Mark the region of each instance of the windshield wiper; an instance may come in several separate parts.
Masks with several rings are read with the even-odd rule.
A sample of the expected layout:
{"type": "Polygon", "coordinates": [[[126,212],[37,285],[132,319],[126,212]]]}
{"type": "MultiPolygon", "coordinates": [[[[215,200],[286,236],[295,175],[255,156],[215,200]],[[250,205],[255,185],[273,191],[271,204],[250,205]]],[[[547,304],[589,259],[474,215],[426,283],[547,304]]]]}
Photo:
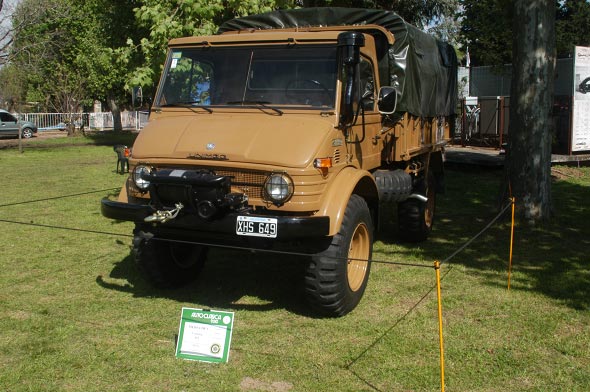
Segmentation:
{"type": "Polygon", "coordinates": [[[213,113],[213,110],[206,106],[200,105],[200,101],[187,101],[185,102],[177,102],[161,105],[161,107],[179,107],[196,108],[200,108],[210,113],[213,113]]]}
{"type": "Polygon", "coordinates": [[[270,106],[267,105],[271,103],[267,101],[242,100],[244,101],[232,101],[225,103],[228,105],[247,105],[245,106],[252,105],[257,106],[265,109],[269,109],[275,112],[280,115],[284,114],[283,113],[280,109],[270,106]]]}

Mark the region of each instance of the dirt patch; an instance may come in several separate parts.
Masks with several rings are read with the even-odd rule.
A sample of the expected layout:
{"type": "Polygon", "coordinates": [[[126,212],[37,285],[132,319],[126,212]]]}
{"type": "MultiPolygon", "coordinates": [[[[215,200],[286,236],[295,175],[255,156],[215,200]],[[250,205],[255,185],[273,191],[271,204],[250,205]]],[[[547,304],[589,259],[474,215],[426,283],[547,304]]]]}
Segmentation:
{"type": "Polygon", "coordinates": [[[293,388],[293,384],[286,382],[282,381],[274,382],[268,382],[256,379],[249,377],[245,377],[240,384],[240,391],[257,391],[280,392],[284,392],[289,391],[293,388]]]}
{"type": "MultiPolygon", "coordinates": [[[[51,139],[52,138],[67,137],[67,133],[60,131],[42,131],[44,132],[39,132],[29,139],[22,139],[22,143],[26,146],[27,144],[37,140],[51,139]]],[[[7,148],[11,148],[18,147],[19,143],[18,137],[11,138],[3,137],[0,140],[0,149],[7,148]]]]}
{"type": "Polygon", "coordinates": [[[576,167],[561,166],[558,168],[551,167],[551,174],[553,178],[561,180],[562,179],[580,178],[584,176],[584,172],[576,167]]]}

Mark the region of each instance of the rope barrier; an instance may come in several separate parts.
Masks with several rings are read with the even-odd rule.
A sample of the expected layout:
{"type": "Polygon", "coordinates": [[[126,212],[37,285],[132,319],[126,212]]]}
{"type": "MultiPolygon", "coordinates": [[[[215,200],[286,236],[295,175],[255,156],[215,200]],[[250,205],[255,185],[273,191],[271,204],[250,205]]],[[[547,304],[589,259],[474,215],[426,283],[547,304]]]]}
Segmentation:
{"type": "Polygon", "coordinates": [[[133,235],[129,234],[116,233],[85,229],[73,228],[61,226],[41,224],[32,222],[28,222],[16,221],[4,219],[0,219],[0,222],[20,225],[38,227],[43,228],[56,229],[70,231],[87,233],[105,235],[112,236],[133,237],[133,235]]]}
{"type": "Polygon", "coordinates": [[[511,204],[506,205],[483,229],[470,239],[463,245],[440,263],[443,264],[449,261],[464,250],[473,242],[478,238],[494,224],[505,212],[509,207],[510,209],[511,204]]]}
{"type": "MultiPolygon", "coordinates": [[[[255,251],[261,253],[266,253],[306,257],[312,257],[314,254],[266,249],[259,249],[248,247],[235,246],[216,244],[193,241],[187,241],[172,239],[156,238],[154,240],[158,240],[203,246],[209,246],[236,250],[255,251]]],[[[49,228],[98,234],[131,237],[131,235],[73,228],[60,226],[40,224],[32,222],[24,222],[0,219],[0,222],[24,225],[28,225],[45,228],[49,228]]],[[[496,222],[513,203],[513,202],[506,206],[479,232],[449,256],[440,262],[442,264],[446,263],[464,250],[474,241],[478,238],[496,222]]],[[[97,190],[40,199],[11,203],[0,205],[0,208],[5,207],[47,201],[92,194],[117,190],[121,188],[109,188],[107,189],[97,190]]],[[[381,264],[425,268],[434,268],[430,265],[407,262],[399,262],[387,260],[364,259],[329,256],[330,258],[344,260],[369,262],[381,264]]]]}
{"type": "Polygon", "coordinates": [[[113,188],[98,190],[79,193],[74,194],[64,195],[53,197],[41,199],[32,200],[10,203],[0,205],[0,208],[5,207],[12,206],[21,205],[39,202],[54,200],[85,195],[98,193],[102,193],[110,191],[120,190],[121,187],[113,188]]]}

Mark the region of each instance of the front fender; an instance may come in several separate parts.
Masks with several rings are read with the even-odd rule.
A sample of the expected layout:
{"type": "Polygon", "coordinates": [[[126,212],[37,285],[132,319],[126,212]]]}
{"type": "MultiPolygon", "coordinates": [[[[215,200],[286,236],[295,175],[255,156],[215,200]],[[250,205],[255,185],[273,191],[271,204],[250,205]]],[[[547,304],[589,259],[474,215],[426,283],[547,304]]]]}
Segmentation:
{"type": "Polygon", "coordinates": [[[321,216],[330,216],[330,236],[337,234],[341,226],[345,210],[351,195],[357,194],[364,198],[371,209],[373,210],[378,207],[378,193],[376,184],[372,176],[368,171],[357,169],[353,167],[347,167],[339,172],[336,178],[330,183],[329,188],[324,194],[320,210],[317,212],[321,216]]]}

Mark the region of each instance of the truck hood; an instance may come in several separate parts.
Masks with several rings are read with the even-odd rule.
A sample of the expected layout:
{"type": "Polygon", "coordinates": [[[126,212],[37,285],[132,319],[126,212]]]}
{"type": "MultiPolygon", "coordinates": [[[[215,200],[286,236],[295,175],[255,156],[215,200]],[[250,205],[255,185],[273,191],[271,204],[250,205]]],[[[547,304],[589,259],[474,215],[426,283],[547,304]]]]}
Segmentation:
{"type": "Polygon", "coordinates": [[[198,113],[189,115],[183,114],[172,116],[154,116],[149,123],[140,133],[133,146],[133,159],[153,159],[158,158],[210,160],[256,163],[280,166],[305,167],[311,163],[323,141],[334,128],[332,118],[322,118],[318,115],[294,114],[285,114],[278,116],[247,113],[242,114],[214,113],[198,113]]]}

